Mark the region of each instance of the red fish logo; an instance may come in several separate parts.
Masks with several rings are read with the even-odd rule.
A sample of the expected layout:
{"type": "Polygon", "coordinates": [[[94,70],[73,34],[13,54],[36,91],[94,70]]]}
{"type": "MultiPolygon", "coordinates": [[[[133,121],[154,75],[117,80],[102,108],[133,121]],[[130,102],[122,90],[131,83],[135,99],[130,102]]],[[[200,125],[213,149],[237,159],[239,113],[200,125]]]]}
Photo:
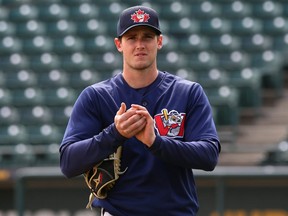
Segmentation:
{"type": "Polygon", "coordinates": [[[170,111],[169,113],[167,109],[162,109],[161,114],[158,114],[154,116],[155,123],[155,127],[161,136],[167,136],[177,138],[183,138],[184,134],[184,126],[186,114],[184,113],[180,113],[174,110],[170,111]]]}
{"type": "Polygon", "coordinates": [[[134,23],[144,22],[148,22],[149,18],[150,20],[150,15],[139,9],[138,11],[135,11],[135,13],[131,15],[131,19],[135,22],[134,23]]]}

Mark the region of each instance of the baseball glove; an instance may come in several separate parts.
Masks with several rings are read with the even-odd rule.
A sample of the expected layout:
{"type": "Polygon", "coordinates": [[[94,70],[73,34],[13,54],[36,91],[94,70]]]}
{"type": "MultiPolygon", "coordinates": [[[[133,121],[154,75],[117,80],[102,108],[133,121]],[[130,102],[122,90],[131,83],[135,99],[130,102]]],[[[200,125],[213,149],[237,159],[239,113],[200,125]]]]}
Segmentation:
{"type": "Polygon", "coordinates": [[[120,174],[122,174],[126,171],[125,169],[122,173],[120,170],[120,164],[121,160],[120,160],[122,148],[122,146],[120,146],[115,153],[112,154],[101,162],[97,164],[90,170],[83,174],[84,176],[85,181],[91,192],[89,197],[89,201],[86,207],[87,208],[92,208],[92,204],[95,197],[99,199],[103,199],[107,197],[107,192],[113,187],[120,174]]]}

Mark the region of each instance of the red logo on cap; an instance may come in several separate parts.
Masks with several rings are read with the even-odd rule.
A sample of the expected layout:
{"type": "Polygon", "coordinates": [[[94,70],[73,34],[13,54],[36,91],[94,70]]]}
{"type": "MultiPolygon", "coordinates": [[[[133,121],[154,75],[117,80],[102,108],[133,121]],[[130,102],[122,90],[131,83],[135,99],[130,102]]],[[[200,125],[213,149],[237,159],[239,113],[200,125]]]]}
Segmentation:
{"type": "Polygon", "coordinates": [[[131,19],[135,22],[137,23],[140,22],[148,22],[149,18],[150,20],[150,15],[139,9],[138,11],[135,11],[135,13],[131,15],[131,19]]]}

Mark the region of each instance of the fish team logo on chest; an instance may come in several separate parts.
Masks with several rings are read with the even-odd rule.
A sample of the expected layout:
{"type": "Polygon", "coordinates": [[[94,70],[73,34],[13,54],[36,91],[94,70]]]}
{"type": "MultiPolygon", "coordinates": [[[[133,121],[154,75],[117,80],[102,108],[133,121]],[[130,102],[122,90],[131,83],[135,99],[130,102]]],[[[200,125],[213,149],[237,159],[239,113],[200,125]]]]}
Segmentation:
{"type": "Polygon", "coordinates": [[[167,109],[162,109],[161,113],[154,116],[155,127],[161,136],[165,136],[177,138],[183,138],[184,134],[184,126],[186,114],[184,113],[180,113],[172,109],[169,113],[167,109]]]}

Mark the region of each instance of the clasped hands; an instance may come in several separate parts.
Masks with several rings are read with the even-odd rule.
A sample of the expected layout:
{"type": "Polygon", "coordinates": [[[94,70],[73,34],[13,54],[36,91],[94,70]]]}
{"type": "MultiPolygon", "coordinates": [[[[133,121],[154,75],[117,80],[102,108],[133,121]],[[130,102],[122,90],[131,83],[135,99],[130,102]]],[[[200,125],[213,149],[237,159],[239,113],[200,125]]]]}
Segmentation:
{"type": "Polygon", "coordinates": [[[133,104],[132,103],[131,108],[128,109],[128,111],[125,103],[121,103],[121,105],[115,116],[114,121],[116,128],[121,135],[127,138],[130,138],[134,136],[140,141],[146,145],[146,146],[151,147],[155,140],[156,135],[155,134],[154,127],[154,123],[153,119],[145,107],[139,105],[133,104]]]}

